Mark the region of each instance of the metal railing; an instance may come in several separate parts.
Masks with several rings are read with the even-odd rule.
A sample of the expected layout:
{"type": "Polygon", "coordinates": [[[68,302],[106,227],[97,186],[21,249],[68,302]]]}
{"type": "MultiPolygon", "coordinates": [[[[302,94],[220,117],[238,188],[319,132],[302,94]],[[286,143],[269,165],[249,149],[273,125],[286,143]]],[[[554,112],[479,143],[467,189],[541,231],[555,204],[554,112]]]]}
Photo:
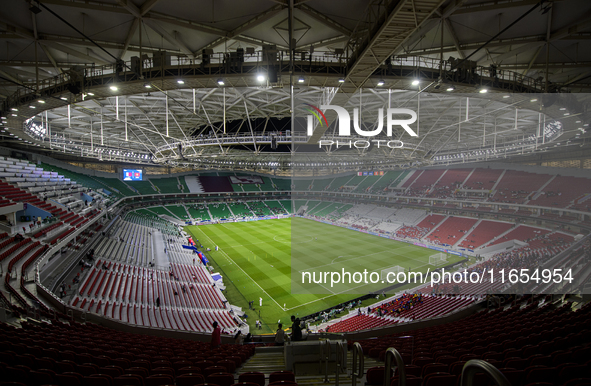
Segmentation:
{"type": "Polygon", "coordinates": [[[383,386],[389,386],[390,384],[392,362],[392,358],[396,359],[396,364],[398,371],[399,377],[398,382],[398,386],[406,386],[406,377],[404,363],[402,357],[398,351],[395,348],[391,347],[386,350],[383,386]]]}
{"type": "MultiPolygon", "coordinates": [[[[141,68],[131,61],[107,64],[102,66],[90,65],[79,70],[71,70],[49,78],[38,80],[38,91],[32,87],[20,88],[4,101],[4,109],[17,106],[36,99],[40,96],[48,96],[69,92],[67,86],[74,82],[83,82],[85,87],[102,86],[118,81],[148,81],[181,74],[185,76],[219,76],[253,74],[260,68],[264,69],[268,66],[279,66],[279,72],[289,72],[290,52],[279,50],[270,55],[261,51],[245,55],[239,60],[228,58],[229,53],[216,53],[207,55],[206,61],[189,59],[184,56],[170,56],[170,60],[158,64],[150,59],[144,60],[141,68]]],[[[420,72],[423,77],[437,79],[441,67],[444,74],[453,74],[451,61],[421,56],[401,56],[393,57],[390,66],[383,65],[378,71],[387,71],[386,75],[399,76],[409,69],[420,72]]],[[[309,54],[300,52],[293,58],[296,71],[310,74],[343,76],[347,64],[352,58],[346,55],[324,54],[309,54]]],[[[488,81],[499,81],[533,90],[543,90],[544,82],[510,70],[496,69],[493,75],[490,67],[476,65],[472,71],[473,75],[488,81]]]]}
{"type": "MultiPolygon", "coordinates": [[[[463,368],[461,376],[460,386],[472,386],[476,373],[483,371],[494,380],[494,384],[498,386],[511,386],[511,384],[503,374],[495,367],[491,364],[483,360],[474,359],[467,361],[463,368]]],[[[404,386],[404,384],[399,383],[400,386],[404,386]]]]}
{"type": "Polygon", "coordinates": [[[331,346],[330,341],[331,340],[327,339],[323,341],[319,341],[320,345],[320,363],[321,367],[323,361],[324,363],[325,374],[324,383],[329,383],[328,374],[329,370],[328,369],[330,360],[331,352],[331,346]]]}
{"type": "Polygon", "coordinates": [[[340,374],[343,370],[344,369],[346,369],[346,355],[344,355],[344,347],[342,341],[337,341],[336,344],[337,348],[336,355],[336,361],[335,382],[335,386],[339,386],[339,382],[340,374]]]}
{"type": "Polygon", "coordinates": [[[364,376],[364,359],[363,350],[361,346],[357,341],[353,345],[352,365],[351,374],[352,382],[352,386],[357,386],[357,380],[364,376]]]}

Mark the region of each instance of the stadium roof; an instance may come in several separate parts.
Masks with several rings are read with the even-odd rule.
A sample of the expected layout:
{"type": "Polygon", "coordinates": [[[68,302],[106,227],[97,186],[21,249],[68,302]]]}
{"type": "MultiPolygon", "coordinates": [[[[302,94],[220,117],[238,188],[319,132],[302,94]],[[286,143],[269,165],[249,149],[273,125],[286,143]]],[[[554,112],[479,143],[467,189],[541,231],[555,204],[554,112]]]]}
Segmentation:
{"type": "MultiPolygon", "coordinates": [[[[591,3],[585,0],[515,1],[434,0],[366,1],[345,0],[337,3],[317,0],[195,1],[116,1],[48,0],[13,2],[0,18],[0,32],[6,44],[0,52],[0,93],[3,100],[3,143],[12,147],[117,162],[260,170],[321,169],[325,171],[429,165],[504,158],[544,151],[565,151],[563,146],[583,146],[587,131],[587,91],[591,86],[591,3]],[[350,111],[362,105],[362,125],[368,130],[378,124],[378,108],[408,108],[418,112],[417,138],[395,129],[392,138],[403,141],[405,149],[317,146],[318,140],[335,141],[338,128],[335,112],[326,112],[326,125],[316,126],[312,137],[304,134],[307,111],[301,107],[304,102],[316,106],[339,103],[350,111]]],[[[359,135],[350,137],[352,141],[365,139],[359,135]]]]}

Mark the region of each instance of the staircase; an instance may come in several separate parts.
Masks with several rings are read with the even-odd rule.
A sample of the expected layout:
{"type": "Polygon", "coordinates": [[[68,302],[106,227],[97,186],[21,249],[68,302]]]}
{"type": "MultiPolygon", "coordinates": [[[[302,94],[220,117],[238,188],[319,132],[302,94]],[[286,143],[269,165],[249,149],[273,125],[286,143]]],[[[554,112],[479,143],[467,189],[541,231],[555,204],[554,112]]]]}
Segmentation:
{"type": "Polygon", "coordinates": [[[545,184],[540,187],[532,197],[531,200],[528,200],[524,202],[524,205],[526,205],[530,202],[529,201],[537,199],[542,193],[543,192],[545,187],[553,181],[556,177],[556,175],[553,175],[545,184]]]}
{"type": "Polygon", "coordinates": [[[446,216],[438,223],[426,234],[421,237],[421,240],[424,240],[439,227],[442,223],[446,221],[450,216],[446,216]]]}
{"type": "MultiPolygon", "coordinates": [[[[283,349],[278,347],[258,347],[254,355],[245,362],[237,371],[238,374],[253,371],[258,371],[264,373],[267,380],[270,373],[277,371],[286,370],[283,349]]],[[[329,365],[328,383],[325,383],[325,367],[324,363],[315,362],[313,363],[296,363],[295,368],[295,381],[300,386],[317,386],[334,385],[336,382],[335,371],[336,373],[334,362],[329,365]]],[[[351,385],[352,381],[349,375],[352,368],[352,352],[347,352],[347,367],[343,370],[339,376],[339,385],[351,385]]],[[[366,374],[369,368],[379,366],[384,366],[384,363],[365,355],[363,373],[366,374]]],[[[366,380],[365,375],[357,381],[357,385],[364,385],[366,380]]]]}
{"type": "Polygon", "coordinates": [[[474,230],[482,221],[482,219],[480,219],[466,232],[465,232],[463,236],[453,244],[452,248],[457,246],[466,238],[470,235],[471,235],[474,230]]]}

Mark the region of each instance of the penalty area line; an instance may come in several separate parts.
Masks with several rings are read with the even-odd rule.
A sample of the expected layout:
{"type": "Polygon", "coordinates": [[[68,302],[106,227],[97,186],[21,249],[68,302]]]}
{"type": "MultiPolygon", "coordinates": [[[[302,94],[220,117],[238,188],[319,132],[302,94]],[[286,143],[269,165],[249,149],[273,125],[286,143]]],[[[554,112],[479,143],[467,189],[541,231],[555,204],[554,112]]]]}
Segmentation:
{"type": "MultiPolygon", "coordinates": [[[[233,259],[224,251],[220,248],[219,247],[219,251],[221,251],[226,257],[228,259],[236,266],[254,283],[275,303],[278,307],[284,311],[286,311],[286,309],[280,306],[278,302],[265,291],[257,282],[253,280],[249,274],[239,265],[235,263],[233,259]]],[[[210,237],[207,234],[203,233],[205,237],[207,237],[210,243],[214,244],[210,237]]]]}

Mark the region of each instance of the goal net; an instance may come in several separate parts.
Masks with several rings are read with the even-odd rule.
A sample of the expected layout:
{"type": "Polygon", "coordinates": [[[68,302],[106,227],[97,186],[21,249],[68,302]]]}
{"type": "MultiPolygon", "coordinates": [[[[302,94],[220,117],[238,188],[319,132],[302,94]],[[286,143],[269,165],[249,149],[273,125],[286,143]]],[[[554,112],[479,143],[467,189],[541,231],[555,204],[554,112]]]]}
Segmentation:
{"type": "Polygon", "coordinates": [[[390,280],[395,279],[399,272],[405,272],[404,268],[400,266],[395,266],[390,268],[382,269],[381,274],[381,280],[385,282],[387,281],[388,273],[392,273],[390,276],[390,280]]]}
{"type": "Polygon", "coordinates": [[[441,265],[447,262],[447,254],[442,252],[440,252],[429,256],[429,264],[434,265],[441,265]]]}

